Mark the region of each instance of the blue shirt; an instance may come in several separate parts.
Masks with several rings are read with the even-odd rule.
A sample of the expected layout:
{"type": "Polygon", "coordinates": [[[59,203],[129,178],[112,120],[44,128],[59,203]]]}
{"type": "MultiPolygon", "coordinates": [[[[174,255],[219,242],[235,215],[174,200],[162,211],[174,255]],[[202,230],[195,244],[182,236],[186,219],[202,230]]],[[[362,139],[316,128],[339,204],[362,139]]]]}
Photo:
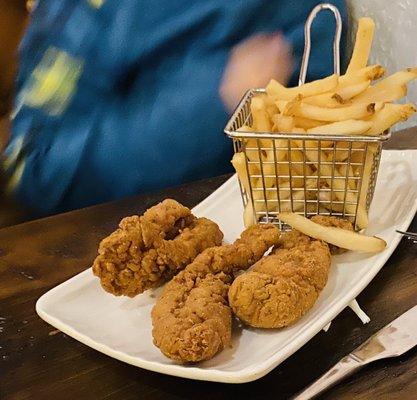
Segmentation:
{"type": "MultiPolygon", "coordinates": [[[[254,33],[282,31],[293,47],[297,65],[291,83],[296,85],[304,42],[303,26],[308,13],[320,0],[168,0],[41,0],[35,10],[20,49],[20,64],[16,92],[16,107],[11,140],[6,150],[6,169],[10,177],[9,188],[26,204],[41,214],[63,211],[229,172],[232,144],[222,131],[228,117],[218,93],[220,82],[231,48],[254,33]]],[[[313,25],[313,46],[307,80],[316,79],[332,73],[332,42],[334,31],[333,16],[323,11],[313,25]]],[[[345,17],[343,0],[334,0],[336,4],[345,17]]]]}

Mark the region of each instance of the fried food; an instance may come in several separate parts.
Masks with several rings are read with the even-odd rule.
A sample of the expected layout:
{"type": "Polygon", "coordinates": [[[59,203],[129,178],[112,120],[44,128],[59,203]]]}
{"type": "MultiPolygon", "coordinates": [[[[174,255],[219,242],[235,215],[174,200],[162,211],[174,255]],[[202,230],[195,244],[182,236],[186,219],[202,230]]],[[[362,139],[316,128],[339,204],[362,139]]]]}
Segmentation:
{"type": "MultiPolygon", "coordinates": [[[[340,218],[333,216],[315,215],[310,219],[314,222],[323,226],[330,227],[334,227],[350,231],[354,231],[353,224],[349,221],[345,219],[340,218]]],[[[339,247],[328,243],[330,249],[331,255],[337,254],[341,254],[347,250],[339,247]]]]}
{"type": "Polygon", "coordinates": [[[238,126],[244,121],[244,133],[260,133],[259,138],[254,135],[233,136],[240,145],[234,147],[240,156],[235,156],[232,163],[235,168],[244,193],[244,226],[256,223],[261,219],[289,209],[293,212],[308,208],[314,203],[306,199],[320,201],[320,187],[327,185],[330,203],[325,207],[331,211],[338,212],[342,206],[345,211],[355,217],[355,228],[362,229],[368,226],[367,199],[371,198],[371,192],[376,176],[381,141],[386,139],[387,130],[394,125],[409,118],[417,112],[415,104],[392,104],[407,95],[407,84],[417,78],[417,67],[412,67],[399,71],[378,82],[373,82],[385,75],[385,68],[380,65],[367,65],[373,39],[375,24],[371,18],[360,18],[355,43],[349,66],[344,75],[332,75],[325,78],[288,88],[274,80],[270,81],[263,92],[249,98],[251,118],[241,118],[247,111],[247,104],[239,110],[239,118],[234,121],[238,126]],[[270,198],[288,176],[291,183],[290,202],[280,196],[270,198]],[[301,153],[303,157],[298,163],[299,169],[294,179],[292,169],[294,151],[301,153]],[[308,188],[305,184],[311,174],[307,169],[313,169],[318,177],[315,187],[308,188]],[[300,191],[292,189],[306,189],[305,203],[295,198],[300,191]],[[280,133],[269,139],[265,133],[280,133]],[[296,141],[289,134],[297,135],[296,141]],[[377,136],[384,136],[380,141],[377,136]]]}
{"type": "Polygon", "coordinates": [[[121,221],[118,229],[100,242],[99,253],[93,264],[93,273],[100,278],[102,287],[108,292],[118,296],[122,295],[133,297],[150,288],[156,287],[168,280],[192,261],[199,254],[207,248],[221,244],[223,235],[216,223],[204,218],[197,218],[191,214],[190,210],[174,200],[168,199],[146,211],[143,216],[133,216],[125,218],[121,221]]]}
{"type": "Polygon", "coordinates": [[[355,43],[353,51],[350,62],[347,69],[347,74],[351,73],[360,69],[366,66],[369,56],[371,48],[375,27],[375,23],[371,18],[365,17],[361,17],[358,22],[358,26],[355,43]]]}
{"type": "Polygon", "coordinates": [[[167,357],[183,363],[197,362],[209,359],[231,343],[231,311],[227,301],[228,290],[237,271],[245,270],[259,260],[270,247],[278,243],[279,231],[274,225],[254,225],[243,232],[240,238],[234,244],[211,248],[204,251],[190,264],[165,285],[162,295],[157,301],[152,311],[153,333],[154,343],[167,357]]]}
{"type": "Polygon", "coordinates": [[[386,243],[382,238],[368,236],[351,231],[332,226],[324,226],[297,214],[291,213],[281,213],[277,215],[281,221],[309,236],[329,243],[344,249],[362,252],[376,253],[383,251],[386,247],[386,243]]]}
{"type": "Polygon", "coordinates": [[[242,321],[250,326],[262,328],[281,328],[293,324],[313,306],[326,283],[331,263],[331,258],[328,245],[322,241],[313,239],[296,231],[291,231],[282,235],[278,245],[272,254],[259,260],[250,271],[237,277],[229,289],[229,303],[236,316],[242,321]]]}

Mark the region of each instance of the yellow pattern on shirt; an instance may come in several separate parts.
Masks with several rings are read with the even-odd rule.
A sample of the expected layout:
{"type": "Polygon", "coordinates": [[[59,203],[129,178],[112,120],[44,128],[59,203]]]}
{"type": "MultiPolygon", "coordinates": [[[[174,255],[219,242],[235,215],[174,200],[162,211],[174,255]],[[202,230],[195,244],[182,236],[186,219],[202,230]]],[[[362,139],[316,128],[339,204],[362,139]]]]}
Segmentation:
{"type": "Polygon", "coordinates": [[[35,68],[30,77],[27,84],[20,95],[22,103],[30,107],[41,108],[50,115],[59,115],[65,110],[76,90],[77,84],[83,68],[83,61],[70,55],[64,51],[51,47],[45,53],[37,67],[35,68]]]}
{"type": "Polygon", "coordinates": [[[92,7],[97,8],[97,9],[101,7],[103,4],[105,0],[88,0],[88,1],[92,7]]]}
{"type": "Polygon", "coordinates": [[[9,155],[4,158],[3,163],[3,169],[9,173],[10,173],[9,169],[14,168],[8,181],[5,188],[6,193],[10,193],[14,191],[18,185],[22,177],[24,171],[25,165],[25,160],[17,161],[23,146],[24,138],[23,136],[20,136],[11,143],[12,149],[9,155]]]}

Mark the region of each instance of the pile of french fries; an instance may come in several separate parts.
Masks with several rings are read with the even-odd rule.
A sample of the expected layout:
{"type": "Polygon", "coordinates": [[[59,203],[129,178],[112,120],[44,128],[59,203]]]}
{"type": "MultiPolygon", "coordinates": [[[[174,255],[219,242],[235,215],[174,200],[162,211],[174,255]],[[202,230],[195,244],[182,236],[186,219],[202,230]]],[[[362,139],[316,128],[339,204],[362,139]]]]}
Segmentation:
{"type": "Polygon", "coordinates": [[[244,211],[244,222],[247,227],[255,222],[259,212],[278,210],[278,202],[280,212],[305,210],[307,200],[311,200],[313,191],[300,189],[328,188],[324,191],[316,190],[316,200],[324,200],[326,210],[356,216],[356,226],[361,229],[366,227],[368,223],[366,204],[374,157],[379,145],[375,143],[321,140],[319,149],[317,140],[307,140],[309,135],[379,136],[393,125],[408,118],[417,111],[414,104],[393,104],[407,94],[407,82],[417,78],[417,68],[408,68],[382,79],[386,70],[380,65],[367,65],[375,27],[372,18],[360,18],[354,48],[346,73],[340,76],[336,74],[289,89],[273,79],[267,86],[265,92],[252,97],[250,107],[252,118],[252,124],[240,127],[239,131],[267,133],[292,133],[306,135],[306,140],[266,139],[245,139],[245,152],[235,153],[232,162],[245,192],[252,194],[244,211]],[[362,179],[341,179],[356,176],[362,179]],[[292,163],[285,163],[290,156],[292,163]],[[298,177],[291,180],[291,175],[298,177]]]}

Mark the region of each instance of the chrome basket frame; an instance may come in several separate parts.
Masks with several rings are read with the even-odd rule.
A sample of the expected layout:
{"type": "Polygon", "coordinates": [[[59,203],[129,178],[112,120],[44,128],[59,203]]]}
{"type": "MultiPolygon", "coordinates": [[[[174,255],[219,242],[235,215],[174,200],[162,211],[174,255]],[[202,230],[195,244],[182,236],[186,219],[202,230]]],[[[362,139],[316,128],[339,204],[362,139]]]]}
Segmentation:
{"type": "MultiPolygon", "coordinates": [[[[235,153],[241,152],[245,154],[247,178],[250,190],[246,190],[239,180],[242,199],[244,207],[252,207],[254,222],[274,223],[284,230],[289,228],[280,222],[277,215],[283,211],[297,212],[307,217],[316,214],[337,216],[351,220],[357,230],[357,216],[361,191],[366,190],[366,211],[368,211],[372,200],[376,183],[383,142],[391,137],[389,130],[378,136],[317,134],[304,134],[269,132],[251,132],[239,130],[244,125],[251,125],[252,119],[250,108],[251,98],[257,94],[265,93],[265,89],[248,89],[227,124],[224,131],[233,141],[235,153]],[[371,162],[369,182],[364,190],[364,167],[371,162]],[[317,159],[313,162],[306,159],[306,151],[317,151],[317,159]],[[273,161],[263,161],[262,152],[272,151],[273,161]],[[277,150],[286,152],[285,160],[277,160],[277,150]],[[337,189],[336,179],[343,183],[344,190],[337,189]],[[296,187],[294,180],[303,180],[303,185],[296,187]],[[333,155],[326,160],[321,160],[321,154],[333,155]],[[265,169],[272,165],[273,173],[266,174],[265,169]],[[315,174],[308,173],[313,165],[316,169],[315,174]],[[329,171],[328,167],[332,168],[330,174],[323,173],[323,169],[329,171]],[[340,154],[344,154],[344,160],[336,157],[340,154]],[[298,150],[298,161],[293,159],[298,150]],[[301,161],[299,157],[300,149],[303,156],[301,161]],[[322,187],[325,180],[328,187],[322,187]],[[283,187],[283,181],[289,182],[283,187]],[[273,184],[266,185],[267,180],[273,184]]],[[[320,4],[313,9],[305,24],[305,48],[300,73],[299,85],[304,84],[310,51],[310,29],[313,18],[323,9],[329,9],[334,13],[336,20],[336,31],[333,45],[335,73],[339,73],[339,44],[341,29],[341,19],[337,8],[330,4],[320,4]]]]}

